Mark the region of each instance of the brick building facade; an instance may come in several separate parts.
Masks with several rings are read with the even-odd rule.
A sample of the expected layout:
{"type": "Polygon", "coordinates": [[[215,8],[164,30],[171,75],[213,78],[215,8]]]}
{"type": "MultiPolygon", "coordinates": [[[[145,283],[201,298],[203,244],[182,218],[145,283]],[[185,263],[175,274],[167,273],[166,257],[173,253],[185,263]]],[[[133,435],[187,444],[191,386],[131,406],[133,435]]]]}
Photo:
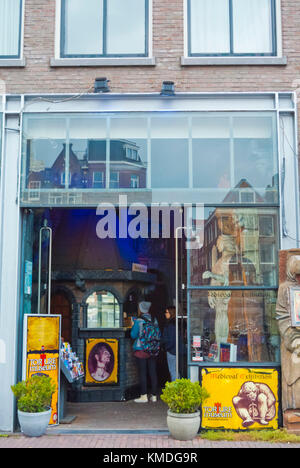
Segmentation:
{"type": "MultiPolygon", "coordinates": [[[[20,9],[19,21],[13,22],[8,0],[0,0],[3,15],[19,34],[19,47],[4,43],[6,27],[0,17],[0,77],[1,168],[0,191],[0,368],[4,384],[0,391],[0,430],[14,430],[15,408],[9,386],[22,376],[23,314],[37,312],[38,232],[45,221],[54,229],[57,253],[52,274],[54,289],[61,293],[68,288],[75,298],[73,324],[69,334],[81,358],[85,359],[85,338],[100,338],[103,332],[90,329],[81,319],[89,312],[89,293],[96,295],[99,303],[114,294],[113,282],[122,278],[123,289],[137,295],[145,294],[146,282],[155,284],[157,294],[153,299],[161,302],[158,319],[162,321],[164,304],[176,301],[174,237],[156,243],[132,241],[125,245],[119,239],[105,246],[84,235],[77,218],[87,215],[93,227],[98,201],[117,203],[120,194],[127,195],[128,202],[157,203],[202,204],[202,245],[197,255],[185,254],[182,267],[188,266],[185,308],[187,319],[186,366],[188,377],[199,379],[203,365],[220,366],[220,346],[224,341],[238,347],[238,356],[231,366],[273,367],[277,372],[280,368],[278,332],[276,328],[274,307],[278,281],[278,249],[299,248],[298,119],[300,37],[300,3],[295,0],[254,0],[241,2],[234,0],[130,0],[130,7],[136,6],[135,16],[123,8],[126,0],[90,0],[86,2],[59,0],[12,0],[20,9]],[[94,88],[97,77],[107,77],[109,92],[96,93],[94,88]],[[132,263],[147,265],[149,277],[132,275],[132,263]],[[174,82],[175,93],[161,93],[162,82],[174,82]],[[101,37],[94,24],[101,5],[101,37]],[[120,52],[124,42],[133,53],[120,52]],[[225,312],[225,328],[218,320],[225,312]],[[114,263],[109,277],[109,258],[114,263]],[[123,20],[116,12],[122,7],[123,20]],[[199,336],[203,347],[195,345],[199,336]],[[73,232],[72,243],[66,236],[73,232]],[[67,219],[71,212],[73,217],[68,225],[67,219]],[[91,49],[84,52],[86,42],[91,49]]],[[[129,347],[128,334],[123,330],[131,298],[127,293],[118,297],[123,351],[129,347]]],[[[128,387],[137,374],[129,367],[122,378],[128,387]]],[[[84,395],[88,402],[88,389],[76,385],[73,394],[84,395]]],[[[115,329],[111,336],[119,336],[115,329]]]]}

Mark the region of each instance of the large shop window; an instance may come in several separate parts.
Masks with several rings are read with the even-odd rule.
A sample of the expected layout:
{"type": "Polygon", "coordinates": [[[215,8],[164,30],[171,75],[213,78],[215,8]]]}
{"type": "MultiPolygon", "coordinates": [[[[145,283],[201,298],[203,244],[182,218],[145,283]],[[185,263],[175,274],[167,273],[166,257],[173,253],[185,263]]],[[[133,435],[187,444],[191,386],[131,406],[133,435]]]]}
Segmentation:
{"type": "Polygon", "coordinates": [[[255,55],[266,56],[276,55],[276,37],[275,0],[188,0],[189,36],[189,56],[196,56],[217,55],[224,56],[242,56],[255,55]]]}
{"type": "Polygon", "coordinates": [[[93,57],[148,56],[148,0],[61,0],[62,7],[61,14],[61,57],[93,57]]]}
{"type": "MultiPolygon", "coordinates": [[[[3,124],[3,115],[0,111],[0,185],[1,183],[1,176],[2,160],[2,140],[3,124]]],[[[1,106],[1,102],[0,100],[0,104],[1,106]]]]}
{"type": "Polygon", "coordinates": [[[23,202],[50,204],[76,204],[76,196],[84,203],[88,203],[92,193],[101,190],[141,190],[165,191],[175,189],[173,193],[193,193],[197,203],[224,204],[278,204],[278,166],[276,116],[272,113],[261,112],[229,113],[133,113],[105,114],[59,114],[25,114],[22,165],[22,178],[23,202]]]}
{"type": "Polygon", "coordinates": [[[20,58],[20,53],[22,14],[22,0],[0,0],[0,58],[20,58]]]}
{"type": "Polygon", "coordinates": [[[101,291],[97,292],[93,292],[87,299],[86,302],[88,306],[87,309],[87,328],[116,328],[120,327],[120,306],[117,299],[111,292],[105,291],[101,291]]]}
{"type": "Polygon", "coordinates": [[[197,250],[188,250],[188,296],[190,316],[190,362],[233,363],[270,363],[279,362],[279,351],[280,341],[275,316],[277,278],[278,224],[278,214],[275,208],[207,208],[205,210],[205,219],[203,229],[203,245],[197,250]]]}

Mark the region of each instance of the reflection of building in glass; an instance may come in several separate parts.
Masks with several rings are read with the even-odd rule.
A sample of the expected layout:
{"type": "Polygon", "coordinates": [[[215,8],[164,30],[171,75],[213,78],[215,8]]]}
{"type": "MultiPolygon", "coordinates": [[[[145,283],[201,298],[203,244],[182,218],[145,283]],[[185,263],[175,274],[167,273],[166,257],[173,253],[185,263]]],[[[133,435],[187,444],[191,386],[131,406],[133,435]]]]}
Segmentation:
{"type": "Polygon", "coordinates": [[[259,362],[270,359],[273,351],[270,339],[273,322],[274,301],[270,295],[262,291],[242,291],[232,290],[231,287],[239,287],[272,286],[276,285],[276,259],[274,253],[277,247],[277,218],[276,209],[267,208],[235,207],[237,208],[219,207],[210,209],[204,222],[204,240],[202,248],[193,252],[190,258],[191,274],[191,281],[193,285],[201,284],[209,287],[218,286],[228,288],[224,291],[216,290],[207,290],[201,300],[201,307],[198,297],[192,305],[196,314],[191,318],[192,332],[204,336],[207,330],[207,339],[210,345],[216,344],[218,357],[221,343],[231,343],[237,346],[237,360],[259,362]],[[201,316],[199,321],[199,310],[201,316]]]}
{"type": "MultiPolygon", "coordinates": [[[[39,160],[39,153],[34,157],[31,153],[31,141],[28,141],[27,148],[30,169],[27,175],[28,187],[31,188],[39,183],[39,188],[43,189],[52,188],[80,188],[101,189],[106,188],[107,154],[107,144],[106,140],[89,140],[86,151],[82,155],[74,149],[74,143],[70,143],[69,145],[63,144],[63,148],[51,166],[47,167],[45,162],[39,160]]],[[[139,152],[139,148],[133,141],[125,140],[111,140],[109,147],[109,156],[110,166],[109,187],[114,189],[119,188],[144,188],[146,185],[146,167],[141,158],[139,152]]]]}
{"type": "MultiPolygon", "coordinates": [[[[222,208],[211,209],[204,225],[204,243],[201,249],[193,251],[191,258],[191,272],[193,284],[209,284],[202,275],[207,270],[211,270],[213,266],[221,255],[217,248],[217,240],[222,235],[227,245],[230,241],[234,246],[235,252],[230,258],[229,285],[240,286],[266,285],[271,286],[276,284],[276,260],[275,256],[277,233],[277,219],[276,210],[267,208],[262,209],[250,208],[222,208]]],[[[239,185],[242,189],[246,188],[248,194],[253,195],[255,202],[260,202],[258,194],[243,180],[239,185]]],[[[234,189],[228,195],[224,201],[231,201],[231,196],[242,195],[234,189]]]]}

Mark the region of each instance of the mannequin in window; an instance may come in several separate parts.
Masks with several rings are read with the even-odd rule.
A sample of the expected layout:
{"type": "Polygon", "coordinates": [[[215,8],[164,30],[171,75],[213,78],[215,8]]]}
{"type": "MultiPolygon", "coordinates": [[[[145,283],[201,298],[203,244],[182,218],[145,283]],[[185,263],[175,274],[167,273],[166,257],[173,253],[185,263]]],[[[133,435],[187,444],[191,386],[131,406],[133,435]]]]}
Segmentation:
{"type": "MultiPolygon", "coordinates": [[[[211,286],[229,286],[229,266],[231,257],[236,253],[236,249],[235,240],[233,236],[223,234],[218,237],[216,245],[218,250],[221,254],[221,256],[215,263],[214,259],[211,271],[205,271],[203,274],[203,279],[211,279],[211,286]]],[[[208,300],[210,308],[215,310],[216,314],[215,323],[215,339],[218,346],[218,351],[220,348],[220,343],[226,343],[228,338],[229,331],[228,310],[228,305],[231,295],[231,291],[226,290],[222,291],[215,290],[208,293],[208,300]]],[[[214,254],[213,258],[217,256],[214,254]]]]}

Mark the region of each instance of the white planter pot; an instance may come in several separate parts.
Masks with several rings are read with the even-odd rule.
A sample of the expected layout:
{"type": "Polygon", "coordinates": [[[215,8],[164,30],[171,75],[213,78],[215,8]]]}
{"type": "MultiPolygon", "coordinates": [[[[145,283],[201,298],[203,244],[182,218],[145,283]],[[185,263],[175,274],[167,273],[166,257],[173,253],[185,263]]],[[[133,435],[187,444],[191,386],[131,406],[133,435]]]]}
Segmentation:
{"type": "Polygon", "coordinates": [[[197,434],[199,430],[200,426],[200,411],[190,414],[186,414],[174,413],[168,410],[167,420],[167,424],[170,432],[173,437],[178,440],[190,440],[194,438],[197,434]]]}
{"type": "Polygon", "coordinates": [[[18,410],[18,417],[22,433],[30,437],[38,437],[44,434],[50,421],[51,413],[51,408],[45,412],[35,413],[28,413],[18,410]]]}

